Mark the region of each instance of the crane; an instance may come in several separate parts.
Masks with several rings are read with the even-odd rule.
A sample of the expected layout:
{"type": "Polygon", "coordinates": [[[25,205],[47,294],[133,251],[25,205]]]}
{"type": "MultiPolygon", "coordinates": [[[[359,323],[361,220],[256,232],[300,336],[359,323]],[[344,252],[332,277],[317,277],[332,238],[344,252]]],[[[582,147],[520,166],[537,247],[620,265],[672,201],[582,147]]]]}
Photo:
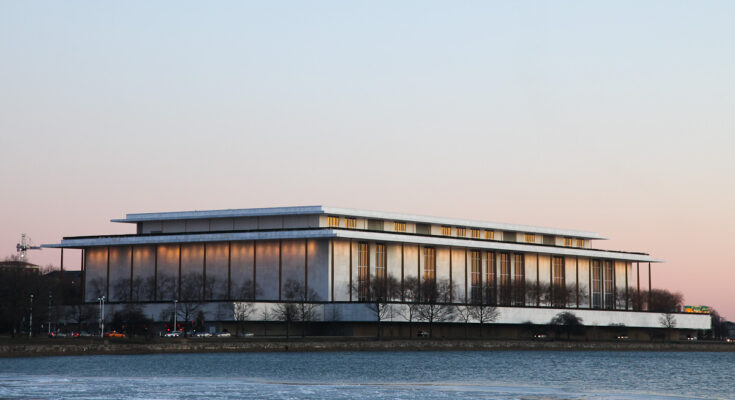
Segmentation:
{"type": "Polygon", "coordinates": [[[21,236],[21,243],[17,243],[16,249],[19,255],[21,261],[25,261],[26,255],[27,250],[41,250],[41,246],[33,246],[31,239],[27,237],[27,236],[24,232],[21,236]]]}

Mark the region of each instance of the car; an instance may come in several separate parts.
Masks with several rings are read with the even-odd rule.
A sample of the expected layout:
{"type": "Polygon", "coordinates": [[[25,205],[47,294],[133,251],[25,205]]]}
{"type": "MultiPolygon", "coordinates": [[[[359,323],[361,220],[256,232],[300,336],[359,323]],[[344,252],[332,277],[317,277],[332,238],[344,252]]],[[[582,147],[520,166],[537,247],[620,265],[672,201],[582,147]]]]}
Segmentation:
{"type": "Polygon", "coordinates": [[[233,335],[230,332],[224,331],[217,334],[217,337],[230,337],[233,335]]]}
{"type": "Polygon", "coordinates": [[[213,336],[212,333],[206,332],[198,332],[194,334],[194,337],[200,338],[207,337],[211,337],[213,336]]]}
{"type": "Polygon", "coordinates": [[[123,333],[122,333],[115,331],[111,331],[113,332],[108,332],[104,334],[104,337],[113,338],[124,338],[127,336],[123,333]]]}
{"type": "Polygon", "coordinates": [[[619,335],[615,338],[618,340],[629,340],[629,337],[626,335],[619,335]]]}
{"type": "Polygon", "coordinates": [[[551,337],[544,333],[536,333],[538,334],[534,334],[533,339],[539,341],[551,341],[552,339],[551,337]]]}
{"type": "Polygon", "coordinates": [[[417,337],[430,337],[430,333],[427,331],[422,330],[418,330],[417,333],[417,337]]]}
{"type": "Polygon", "coordinates": [[[182,332],[180,331],[171,331],[167,332],[162,336],[167,337],[180,337],[182,336],[182,332]]]}

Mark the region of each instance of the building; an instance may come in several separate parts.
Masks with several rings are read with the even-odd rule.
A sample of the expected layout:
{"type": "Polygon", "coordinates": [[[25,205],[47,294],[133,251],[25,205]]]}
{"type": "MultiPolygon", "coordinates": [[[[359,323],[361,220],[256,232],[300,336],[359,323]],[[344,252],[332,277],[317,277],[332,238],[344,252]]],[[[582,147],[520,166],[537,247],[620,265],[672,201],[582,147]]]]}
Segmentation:
{"type": "MultiPolygon", "coordinates": [[[[111,304],[140,303],[148,307],[153,318],[175,301],[202,303],[215,320],[233,320],[239,303],[248,302],[265,309],[279,303],[305,300],[319,305],[318,320],[373,321],[376,317],[366,305],[384,299],[396,305],[391,321],[406,320],[400,309],[413,302],[436,302],[454,304],[487,304],[498,307],[498,324],[545,324],[562,309],[571,309],[589,325],[605,326],[618,325],[647,328],[661,327],[661,314],[637,310],[637,295],[651,287],[651,264],[661,262],[645,253],[595,249],[594,242],[604,238],[592,232],[318,206],[128,214],[111,222],[135,224],[135,234],[80,237],[65,237],[61,242],[43,247],[82,249],[83,295],[86,302],[94,302],[103,295],[111,304]]],[[[710,329],[708,316],[677,313],[677,327],[687,329],[710,329]]]]}
{"type": "Polygon", "coordinates": [[[0,261],[0,271],[21,271],[39,274],[40,272],[40,268],[38,265],[22,260],[6,260],[4,261],[0,261]]]}

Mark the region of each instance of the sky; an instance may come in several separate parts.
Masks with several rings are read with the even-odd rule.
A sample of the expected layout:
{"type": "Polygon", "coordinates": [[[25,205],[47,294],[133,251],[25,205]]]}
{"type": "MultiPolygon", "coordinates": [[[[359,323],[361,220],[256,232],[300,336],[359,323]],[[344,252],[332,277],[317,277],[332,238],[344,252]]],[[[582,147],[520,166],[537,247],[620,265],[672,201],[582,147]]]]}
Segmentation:
{"type": "MultiPolygon", "coordinates": [[[[734,229],[735,61],[735,2],[648,1],[404,2],[291,1],[246,2],[132,1],[128,2],[0,0],[0,258],[12,255],[23,232],[37,244],[57,243],[65,236],[132,233],[134,226],[108,222],[127,213],[318,204],[593,231],[609,239],[594,244],[598,248],[646,252],[667,262],[653,265],[653,286],[683,292],[687,304],[709,305],[734,321],[735,303],[730,294],[735,276],[734,229]]],[[[30,261],[43,265],[60,263],[58,249],[31,251],[30,261]]],[[[79,252],[66,251],[66,268],[79,269],[79,252]]]]}

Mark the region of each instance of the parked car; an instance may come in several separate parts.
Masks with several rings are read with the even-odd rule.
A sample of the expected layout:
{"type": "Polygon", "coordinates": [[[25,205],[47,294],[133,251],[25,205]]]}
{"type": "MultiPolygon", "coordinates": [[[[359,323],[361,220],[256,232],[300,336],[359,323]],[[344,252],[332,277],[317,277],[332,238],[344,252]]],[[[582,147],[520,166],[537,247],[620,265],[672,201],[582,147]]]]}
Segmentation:
{"type": "Polygon", "coordinates": [[[213,336],[212,333],[206,332],[198,332],[194,334],[194,337],[200,338],[207,337],[211,337],[213,336]]]}
{"type": "Polygon", "coordinates": [[[127,336],[123,333],[117,332],[115,331],[111,331],[113,332],[106,332],[104,335],[104,337],[115,338],[124,338],[127,336]]]}
{"type": "Polygon", "coordinates": [[[419,329],[417,332],[417,337],[430,337],[430,333],[427,331],[419,329]]]}
{"type": "Polygon", "coordinates": [[[534,340],[541,341],[552,341],[553,339],[553,338],[544,333],[536,333],[538,334],[534,334],[534,340]]]}
{"type": "Polygon", "coordinates": [[[241,334],[242,337],[253,337],[254,335],[254,333],[252,332],[246,331],[241,334]]]}
{"type": "Polygon", "coordinates": [[[171,331],[167,332],[162,336],[167,337],[180,337],[182,336],[182,332],[180,331],[171,331]]]}
{"type": "Polygon", "coordinates": [[[217,337],[230,337],[232,336],[230,332],[224,331],[217,334],[217,337]]]}

